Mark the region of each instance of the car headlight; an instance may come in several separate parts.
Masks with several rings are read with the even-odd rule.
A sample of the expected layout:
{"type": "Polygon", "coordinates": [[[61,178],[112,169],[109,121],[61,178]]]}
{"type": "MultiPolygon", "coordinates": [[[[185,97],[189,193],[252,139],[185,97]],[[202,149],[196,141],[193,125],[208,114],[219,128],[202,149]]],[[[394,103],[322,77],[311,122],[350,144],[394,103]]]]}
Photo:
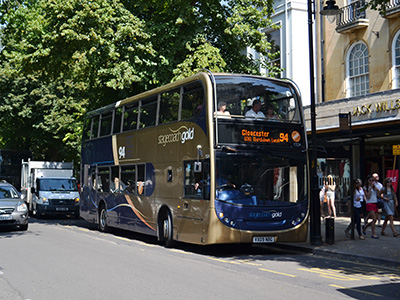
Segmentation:
{"type": "Polygon", "coordinates": [[[20,204],[17,206],[17,211],[19,212],[23,212],[28,210],[27,205],[24,203],[20,204]]]}
{"type": "Polygon", "coordinates": [[[75,198],[74,201],[75,205],[79,205],[79,201],[80,201],[79,197],[75,198]]]}

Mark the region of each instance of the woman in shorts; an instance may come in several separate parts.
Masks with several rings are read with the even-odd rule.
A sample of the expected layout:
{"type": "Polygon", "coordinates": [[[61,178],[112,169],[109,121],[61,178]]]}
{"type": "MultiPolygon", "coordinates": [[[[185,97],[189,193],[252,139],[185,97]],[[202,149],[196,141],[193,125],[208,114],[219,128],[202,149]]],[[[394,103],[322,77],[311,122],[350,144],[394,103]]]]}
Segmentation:
{"type": "Polygon", "coordinates": [[[376,185],[375,182],[374,178],[370,175],[368,175],[366,180],[364,189],[364,193],[366,197],[366,205],[367,215],[365,219],[366,224],[363,228],[363,232],[364,236],[366,233],[366,229],[371,226],[372,234],[371,238],[378,239],[380,238],[375,234],[375,226],[377,219],[378,208],[377,204],[378,200],[377,201],[379,194],[380,196],[380,191],[376,185]],[[370,217],[372,220],[371,222],[367,223],[369,219],[370,217]]]}

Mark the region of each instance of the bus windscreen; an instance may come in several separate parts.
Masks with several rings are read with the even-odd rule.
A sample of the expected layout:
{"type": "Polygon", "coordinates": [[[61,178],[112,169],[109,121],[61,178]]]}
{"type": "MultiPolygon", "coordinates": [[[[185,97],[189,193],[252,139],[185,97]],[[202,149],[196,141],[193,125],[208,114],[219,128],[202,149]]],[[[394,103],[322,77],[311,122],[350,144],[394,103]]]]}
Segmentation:
{"type": "Polygon", "coordinates": [[[304,179],[306,175],[306,162],[301,159],[278,157],[270,155],[259,156],[255,159],[254,155],[242,155],[221,153],[217,156],[216,167],[216,183],[217,199],[236,204],[259,206],[278,206],[295,204],[306,201],[306,180],[304,179]]]}

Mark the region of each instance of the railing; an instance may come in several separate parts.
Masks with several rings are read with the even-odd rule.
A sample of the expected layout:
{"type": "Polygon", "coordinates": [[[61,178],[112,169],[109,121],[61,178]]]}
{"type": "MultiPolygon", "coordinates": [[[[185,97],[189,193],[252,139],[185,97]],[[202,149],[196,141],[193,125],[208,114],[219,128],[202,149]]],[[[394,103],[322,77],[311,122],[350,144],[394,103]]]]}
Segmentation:
{"type": "MultiPolygon", "coordinates": [[[[340,8],[340,13],[337,15],[336,22],[337,27],[349,25],[356,22],[357,20],[366,18],[366,12],[364,8],[365,8],[366,2],[365,0],[360,0],[355,2],[354,2],[347,6],[340,8]]],[[[396,1],[400,1],[400,0],[389,0],[394,2],[396,1]]]]}
{"type": "Polygon", "coordinates": [[[400,0],[388,0],[388,3],[386,5],[386,10],[388,11],[395,8],[399,6],[400,2],[400,0]]]}
{"type": "Polygon", "coordinates": [[[381,13],[382,16],[386,18],[394,18],[400,15],[400,0],[388,0],[388,3],[385,4],[386,11],[383,13],[381,13]]]}

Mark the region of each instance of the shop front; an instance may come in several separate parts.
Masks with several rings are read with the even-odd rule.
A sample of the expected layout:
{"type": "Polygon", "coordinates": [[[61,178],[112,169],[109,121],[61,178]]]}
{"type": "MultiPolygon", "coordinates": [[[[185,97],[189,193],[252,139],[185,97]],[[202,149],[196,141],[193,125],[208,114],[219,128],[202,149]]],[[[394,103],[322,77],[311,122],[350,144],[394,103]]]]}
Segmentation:
{"type": "MultiPolygon", "coordinates": [[[[318,169],[319,184],[321,189],[329,174],[334,178],[335,188],[335,206],[337,215],[348,215],[350,210],[348,205],[350,200],[352,180],[359,177],[364,183],[367,174],[378,173],[381,183],[385,177],[392,177],[395,190],[399,198],[398,183],[398,172],[400,165],[396,155],[400,155],[400,90],[391,90],[363,96],[326,102],[316,105],[318,169]]],[[[310,135],[310,108],[306,106],[305,111],[308,131],[310,135]]],[[[327,204],[324,204],[322,214],[327,215],[327,204]]]]}

